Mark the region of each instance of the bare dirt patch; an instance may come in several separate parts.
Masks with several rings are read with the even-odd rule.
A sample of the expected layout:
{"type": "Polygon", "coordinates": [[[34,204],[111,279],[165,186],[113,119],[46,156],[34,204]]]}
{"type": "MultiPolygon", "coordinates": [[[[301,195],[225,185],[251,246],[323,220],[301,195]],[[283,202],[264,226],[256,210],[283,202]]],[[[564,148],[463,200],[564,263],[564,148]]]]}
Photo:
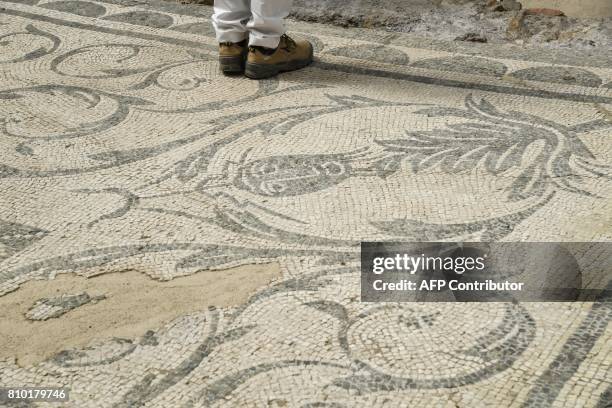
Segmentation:
{"type": "MultiPolygon", "coordinates": [[[[345,27],[361,27],[383,29],[392,32],[410,32],[427,38],[450,41],[470,41],[473,37],[478,42],[485,42],[497,44],[513,44],[550,48],[564,48],[588,50],[612,50],[612,18],[574,18],[563,15],[525,14],[525,9],[539,3],[533,1],[507,0],[294,0],[290,17],[296,20],[330,24],[345,27]],[[512,25],[520,20],[519,27],[512,25]]],[[[168,0],[173,2],[212,5],[214,0],[168,0]]]]}
{"type": "Polygon", "coordinates": [[[60,274],[53,280],[40,280],[25,282],[19,289],[0,298],[0,359],[15,359],[18,364],[24,366],[41,362],[66,349],[83,347],[92,341],[108,338],[138,338],[148,330],[157,328],[179,316],[205,309],[210,306],[225,307],[241,304],[254,292],[281,274],[278,264],[246,265],[221,271],[205,271],[167,281],[157,281],[138,271],[130,271],[104,274],[89,278],[82,277],[74,274],[60,274]],[[92,296],[106,296],[103,300],[78,307],[59,317],[41,321],[29,320],[25,315],[35,302],[41,298],[86,292],[92,296]]]}

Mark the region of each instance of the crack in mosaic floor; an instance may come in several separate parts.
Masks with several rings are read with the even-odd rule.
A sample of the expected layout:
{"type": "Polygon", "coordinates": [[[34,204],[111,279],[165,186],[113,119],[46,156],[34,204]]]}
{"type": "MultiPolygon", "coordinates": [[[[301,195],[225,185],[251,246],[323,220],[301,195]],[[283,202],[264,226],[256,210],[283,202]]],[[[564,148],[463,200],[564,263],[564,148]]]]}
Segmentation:
{"type": "MultiPolygon", "coordinates": [[[[150,279],[165,280],[245,265],[277,263],[283,275],[237,306],[215,307],[183,315],[134,338],[98,338],[86,347],[69,348],[35,365],[20,366],[11,358],[0,361],[0,386],[69,386],[72,407],[150,407],[267,406],[326,407],[373,406],[607,406],[612,383],[611,304],[605,297],[593,303],[457,304],[366,305],[359,302],[358,245],[361,240],[608,241],[612,239],[612,122],[612,61],[607,56],[435,42],[401,34],[290,23],[290,31],[310,39],[317,48],[317,61],[307,69],[260,82],[220,76],[209,22],[210,8],[131,0],[81,1],[0,0],[0,296],[9,296],[30,281],[70,273],[86,277],[135,269],[145,271],[150,279]]],[[[105,294],[75,290],[36,298],[23,309],[37,320],[67,319],[95,303],[102,307],[105,294]]]]}

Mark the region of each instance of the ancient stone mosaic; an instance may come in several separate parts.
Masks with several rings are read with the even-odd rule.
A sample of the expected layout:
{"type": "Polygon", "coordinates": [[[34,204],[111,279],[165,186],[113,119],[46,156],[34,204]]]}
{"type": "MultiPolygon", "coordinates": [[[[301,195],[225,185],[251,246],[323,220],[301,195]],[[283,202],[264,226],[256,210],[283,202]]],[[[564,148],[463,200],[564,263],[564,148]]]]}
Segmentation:
{"type": "MultiPolygon", "coordinates": [[[[603,407],[610,403],[612,354],[609,298],[589,303],[513,303],[366,304],[359,301],[359,242],[363,240],[608,241],[612,239],[612,65],[610,56],[435,42],[400,34],[289,23],[290,33],[310,39],[316,45],[318,60],[307,69],[260,82],[219,75],[209,8],[139,0],[0,0],[0,296],[10,295],[26,282],[70,272],[86,276],[136,269],[158,280],[257,263],[279,263],[282,275],[237,307],[207,309],[180,317],[137,338],[100,339],[83,348],[65,350],[38,364],[22,366],[12,359],[0,361],[0,386],[65,386],[71,388],[69,407],[199,407],[506,406],[603,407]]],[[[92,306],[88,293],[60,293],[31,306],[31,319],[58,319],[92,306]]]]}

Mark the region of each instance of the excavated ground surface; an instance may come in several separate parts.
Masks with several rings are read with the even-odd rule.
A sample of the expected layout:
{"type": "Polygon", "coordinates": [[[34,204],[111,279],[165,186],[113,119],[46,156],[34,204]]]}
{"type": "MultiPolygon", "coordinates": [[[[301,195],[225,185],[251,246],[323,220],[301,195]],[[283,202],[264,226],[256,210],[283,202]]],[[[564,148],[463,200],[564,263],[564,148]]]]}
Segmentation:
{"type": "MultiPolygon", "coordinates": [[[[302,21],[331,24],[343,27],[373,27],[395,32],[413,33],[429,38],[440,40],[458,40],[466,37],[497,44],[508,43],[549,48],[566,48],[588,50],[598,53],[612,51],[612,18],[576,18],[541,15],[522,15],[514,0],[500,0],[492,5],[485,0],[293,0],[291,18],[302,21]]],[[[170,0],[184,3],[207,4],[212,5],[212,0],[170,0]]]]}

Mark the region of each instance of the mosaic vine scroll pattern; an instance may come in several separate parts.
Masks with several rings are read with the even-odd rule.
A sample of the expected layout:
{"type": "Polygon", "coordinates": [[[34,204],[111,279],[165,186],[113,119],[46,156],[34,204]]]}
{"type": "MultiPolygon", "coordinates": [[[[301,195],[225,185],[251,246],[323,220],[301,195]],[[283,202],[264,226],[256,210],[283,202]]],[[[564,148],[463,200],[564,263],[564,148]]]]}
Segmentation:
{"type": "MultiPolygon", "coordinates": [[[[70,386],[70,407],[198,407],[507,406],[606,407],[611,385],[610,304],[604,297],[587,304],[365,304],[359,302],[359,242],[363,240],[604,241],[612,240],[612,124],[612,63],[601,56],[572,60],[571,52],[512,50],[483,46],[477,54],[462,45],[423,41],[411,36],[289,23],[290,31],[308,38],[317,46],[317,61],[307,69],[260,82],[219,75],[208,8],[139,0],[14,0],[0,3],[0,296],[13,296],[29,281],[71,273],[87,277],[134,269],[160,281],[198,273],[220,273],[239,265],[278,263],[283,275],[257,291],[239,306],[196,311],[131,338],[97,338],[84,347],[68,348],[39,363],[25,366],[10,358],[0,361],[0,386],[70,386]]],[[[79,291],[42,296],[28,308],[31,322],[47,322],[108,301],[112,295],[79,291]]],[[[609,285],[602,274],[597,284],[609,285]]]]}

